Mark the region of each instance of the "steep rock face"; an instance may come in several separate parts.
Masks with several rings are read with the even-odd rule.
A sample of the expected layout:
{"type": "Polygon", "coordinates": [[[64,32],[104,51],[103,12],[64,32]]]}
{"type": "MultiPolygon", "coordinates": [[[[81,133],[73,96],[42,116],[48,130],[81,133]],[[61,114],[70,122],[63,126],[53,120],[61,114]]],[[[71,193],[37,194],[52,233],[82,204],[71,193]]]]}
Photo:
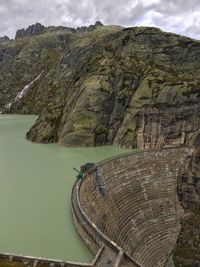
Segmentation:
{"type": "Polygon", "coordinates": [[[8,36],[2,36],[4,37],[0,37],[0,44],[6,44],[11,41],[8,36]]]}
{"type": "Polygon", "coordinates": [[[56,32],[52,31],[33,38],[21,38],[10,46],[4,46],[0,51],[0,58],[2,63],[1,92],[3,91],[2,106],[9,104],[8,99],[14,100],[18,92],[32,81],[43,71],[42,79],[32,84],[30,89],[20,102],[15,103],[9,108],[11,112],[36,113],[41,115],[38,120],[27,136],[31,141],[42,142],[57,142],[69,146],[86,146],[108,144],[113,143],[122,147],[134,147],[145,148],[176,144],[193,144],[199,133],[199,87],[199,70],[200,66],[199,59],[200,43],[189,38],[163,32],[155,28],[136,28],[124,29],[113,27],[104,27],[98,21],[91,32],[90,27],[83,32],[79,29],[73,33],[67,35],[65,31],[56,32]]]}
{"type": "Polygon", "coordinates": [[[200,206],[200,178],[199,180],[200,174],[200,148],[198,147],[197,147],[192,154],[187,156],[187,160],[185,161],[183,166],[180,171],[178,181],[178,192],[179,198],[183,206],[186,210],[197,210],[200,206]]]}
{"type": "Polygon", "coordinates": [[[39,34],[43,33],[45,28],[42,24],[38,23],[35,24],[30,26],[26,29],[22,28],[24,29],[21,29],[17,30],[16,34],[15,39],[23,37],[26,37],[39,34]]]}
{"type": "MultiPolygon", "coordinates": [[[[187,266],[195,267],[200,265],[200,229],[199,225],[200,217],[200,150],[199,146],[195,148],[193,153],[187,156],[180,171],[178,179],[178,195],[181,202],[185,210],[185,215],[181,221],[181,230],[176,246],[174,250],[173,257],[174,262],[176,267],[187,266]]],[[[196,139],[196,145],[198,144],[196,139]]]]}
{"type": "MultiPolygon", "coordinates": [[[[69,34],[77,32],[80,33],[84,33],[89,32],[94,30],[98,27],[104,25],[99,21],[95,21],[97,22],[93,25],[85,26],[81,27],[77,27],[76,29],[68,27],[60,26],[52,26],[46,27],[40,23],[36,23],[26,28],[26,29],[24,28],[17,30],[15,37],[15,40],[20,38],[31,37],[31,36],[44,34],[50,32],[52,32],[61,31],[66,33],[69,34]]],[[[2,37],[0,37],[0,43],[4,38],[4,41],[8,39],[8,40],[10,39],[6,36],[2,37]]]]}
{"type": "MultiPolygon", "coordinates": [[[[76,46],[78,46],[80,34],[73,29],[70,32],[70,28],[62,27],[52,27],[45,28],[45,32],[36,36],[32,36],[19,38],[8,44],[0,44],[0,112],[30,113],[39,114],[54,98],[54,94],[61,94],[60,97],[61,98],[66,85],[62,82],[61,86],[61,90],[57,92],[58,84],[60,79],[59,75],[61,72],[59,68],[63,68],[65,64],[58,65],[58,64],[65,53],[69,54],[72,42],[76,46]],[[41,79],[31,85],[26,95],[23,96],[21,100],[16,103],[15,99],[18,93],[22,92],[24,88],[37,78],[42,71],[42,75],[41,79]]],[[[87,37],[87,30],[85,33],[81,33],[83,43],[92,42],[93,39],[87,37]]],[[[105,29],[105,35],[113,31],[105,29]]],[[[95,29],[99,28],[99,26],[95,26],[95,29]]],[[[116,27],[115,31],[121,27],[116,27]]],[[[97,39],[98,41],[98,33],[96,33],[97,39]]],[[[104,29],[102,32],[104,36],[104,29]]],[[[93,35],[92,31],[90,34],[93,35]]]]}
{"type": "MultiPolygon", "coordinates": [[[[69,40],[69,35],[62,36],[62,34],[57,33],[49,36],[47,35],[41,35],[43,36],[27,39],[23,39],[23,38],[18,41],[13,42],[8,45],[0,45],[0,111],[4,109],[11,103],[14,102],[15,98],[19,92],[23,90],[23,88],[37,78],[39,74],[43,71],[43,79],[44,75],[49,73],[56,62],[58,62],[62,52],[63,48],[69,40]]],[[[13,106],[14,112],[25,113],[39,113],[39,108],[33,111],[32,104],[34,104],[27,99],[28,103],[26,108],[23,103],[19,109],[18,107],[20,104],[13,106]]],[[[38,89],[38,87],[42,86],[41,82],[45,80],[41,79],[38,82],[33,84],[32,87],[33,90],[38,89]]],[[[8,108],[4,111],[11,112],[11,110],[8,108]]]]}
{"type": "Polygon", "coordinates": [[[124,120],[124,124],[123,131],[119,133],[115,141],[116,145],[118,142],[122,147],[133,146],[138,147],[142,149],[151,148],[158,148],[167,145],[191,145],[195,143],[199,135],[200,125],[200,116],[199,118],[200,107],[198,99],[194,100],[195,101],[186,100],[182,103],[172,104],[169,103],[157,105],[152,105],[152,107],[148,107],[139,109],[133,108],[126,115],[124,120]],[[135,143],[128,143],[126,139],[122,138],[126,130],[127,133],[129,130],[129,135],[134,134],[135,138],[135,143]],[[135,117],[134,128],[130,129],[130,127],[133,116],[135,117]]]}
{"type": "Polygon", "coordinates": [[[58,112],[57,104],[51,103],[51,108],[43,111],[36,124],[28,134],[28,138],[37,142],[48,142],[55,141],[68,146],[82,145],[87,146],[91,145],[114,144],[124,147],[136,147],[145,148],[176,144],[192,144],[199,133],[199,73],[200,69],[199,56],[200,46],[199,42],[186,38],[163,32],[154,28],[133,28],[110,34],[101,40],[91,42],[92,35],[88,37],[88,41],[80,47],[75,47],[71,43],[71,50],[64,53],[57,67],[57,79],[59,88],[55,93],[61,90],[65,96],[64,104],[59,108],[60,120],[51,119],[51,114],[58,112]],[[48,128],[48,136],[43,134],[48,128]],[[56,134],[53,130],[56,126],[56,134]],[[65,87],[65,92],[61,88],[65,87]]]}
{"type": "Polygon", "coordinates": [[[57,26],[52,26],[46,27],[40,23],[36,23],[36,24],[31,25],[25,29],[25,28],[17,30],[15,37],[15,40],[20,38],[31,37],[35,35],[39,35],[44,34],[50,32],[54,32],[54,33],[59,31],[64,32],[67,34],[70,34],[76,31],[74,30],[76,29],[62,26],[55,27],[57,26]]]}
{"type": "Polygon", "coordinates": [[[186,215],[182,220],[182,227],[176,247],[174,253],[173,258],[175,265],[175,266],[180,267],[182,266],[195,267],[200,265],[200,243],[199,239],[200,233],[200,223],[199,225],[200,217],[200,213],[197,211],[193,212],[191,212],[186,215]]]}

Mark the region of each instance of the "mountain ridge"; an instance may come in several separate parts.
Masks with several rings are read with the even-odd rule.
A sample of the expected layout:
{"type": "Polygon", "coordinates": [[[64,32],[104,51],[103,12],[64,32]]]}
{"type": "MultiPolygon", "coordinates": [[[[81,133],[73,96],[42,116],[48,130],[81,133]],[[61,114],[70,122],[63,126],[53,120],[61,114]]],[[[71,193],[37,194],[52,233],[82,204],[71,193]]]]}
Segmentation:
{"type": "MultiPolygon", "coordinates": [[[[192,104],[196,105],[198,111],[200,90],[198,53],[200,46],[199,42],[186,37],[164,32],[157,28],[149,27],[124,28],[105,26],[97,24],[92,31],[86,31],[83,35],[78,32],[68,33],[60,31],[41,33],[35,35],[34,27],[40,29],[41,25],[27,27],[28,34],[33,30],[33,36],[18,37],[14,43],[0,51],[1,65],[4,69],[8,61],[9,70],[13,67],[13,71],[10,75],[11,79],[0,76],[0,79],[11,83],[15,81],[15,86],[21,82],[22,89],[34,80],[42,72],[42,78],[31,84],[31,88],[20,100],[24,103],[9,101],[3,105],[9,107],[3,112],[16,112],[41,114],[36,124],[27,136],[30,140],[38,142],[56,142],[69,146],[92,146],[112,143],[124,147],[137,147],[144,148],[157,146],[158,142],[151,141],[149,146],[147,140],[140,140],[141,138],[153,139],[149,134],[141,129],[139,120],[143,120],[141,114],[151,113],[158,117],[160,113],[166,113],[166,108],[173,112],[173,107],[181,112],[192,104]],[[73,98],[78,100],[75,110],[77,117],[72,118],[66,106],[73,102],[73,98]],[[84,112],[88,121],[84,124],[81,118],[84,112]],[[24,85],[24,72],[30,77],[24,85]],[[44,113],[46,112],[49,123],[45,123],[44,113]],[[27,65],[23,72],[19,70],[23,65],[27,65]],[[57,103],[53,104],[56,94],[58,98],[57,103]],[[14,66],[9,64],[14,57],[14,66]],[[54,114],[50,123],[50,113],[54,114]],[[63,114],[62,118],[58,119],[59,114],[63,114]],[[16,76],[16,68],[18,68],[18,73],[16,76]],[[86,99],[81,102],[81,97],[86,99]],[[143,137],[139,132],[143,131],[143,137]],[[98,115],[101,110],[102,116],[98,115]],[[98,93],[99,98],[95,99],[98,93]]],[[[179,121],[179,132],[186,136],[173,138],[171,133],[166,132],[160,138],[160,145],[171,144],[192,144],[190,136],[183,123],[179,121]]],[[[12,85],[6,85],[10,97],[12,85]]],[[[198,138],[199,128],[194,131],[198,138]]],[[[15,98],[20,91],[15,91],[15,98]]],[[[192,122],[185,120],[184,124],[192,122]]],[[[7,96],[6,90],[2,90],[7,96]]]]}

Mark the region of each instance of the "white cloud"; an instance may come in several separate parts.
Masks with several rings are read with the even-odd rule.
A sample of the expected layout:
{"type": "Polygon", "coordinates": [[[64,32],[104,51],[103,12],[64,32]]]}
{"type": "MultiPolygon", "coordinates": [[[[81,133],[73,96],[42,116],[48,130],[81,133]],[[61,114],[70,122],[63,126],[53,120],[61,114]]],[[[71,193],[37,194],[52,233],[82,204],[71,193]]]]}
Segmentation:
{"type": "Polygon", "coordinates": [[[144,7],[149,7],[153,5],[157,5],[160,4],[161,1],[159,0],[141,0],[142,3],[144,7]]]}
{"type": "Polygon", "coordinates": [[[129,26],[142,25],[159,27],[164,30],[186,35],[200,39],[200,0],[126,0],[128,1],[120,0],[51,0],[0,0],[0,36],[4,35],[8,35],[13,37],[17,29],[26,27],[37,22],[42,22],[45,26],[54,25],[62,25],[72,27],[87,25],[92,24],[97,20],[101,20],[105,24],[116,24],[124,26],[129,26]]]}

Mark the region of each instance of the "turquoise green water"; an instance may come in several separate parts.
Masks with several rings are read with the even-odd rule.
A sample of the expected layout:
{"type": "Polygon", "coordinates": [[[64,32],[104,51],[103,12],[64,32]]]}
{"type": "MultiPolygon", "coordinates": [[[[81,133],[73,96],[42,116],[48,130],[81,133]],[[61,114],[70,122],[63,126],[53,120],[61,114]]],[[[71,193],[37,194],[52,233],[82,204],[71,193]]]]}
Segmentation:
{"type": "Polygon", "coordinates": [[[92,256],[74,229],[71,213],[70,204],[71,189],[75,179],[75,174],[72,169],[74,165],[77,167],[86,162],[97,162],[108,157],[119,154],[126,151],[111,146],[92,148],[65,148],[55,144],[51,145],[34,144],[24,139],[25,134],[36,118],[35,116],[0,115],[0,252],[7,252],[40,257],[44,257],[74,261],[90,261],[92,256]]]}

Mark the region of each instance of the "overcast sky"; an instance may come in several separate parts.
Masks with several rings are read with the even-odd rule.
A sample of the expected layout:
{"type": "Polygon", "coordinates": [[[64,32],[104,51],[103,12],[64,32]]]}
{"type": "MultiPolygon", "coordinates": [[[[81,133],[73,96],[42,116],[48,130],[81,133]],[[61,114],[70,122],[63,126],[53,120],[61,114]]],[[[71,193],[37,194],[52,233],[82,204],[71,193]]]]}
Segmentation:
{"type": "Polygon", "coordinates": [[[74,27],[92,24],[97,20],[101,20],[105,24],[113,24],[125,26],[155,26],[160,28],[163,30],[173,32],[192,37],[196,39],[200,39],[200,0],[81,0],[0,0],[0,36],[7,35],[13,38],[17,29],[25,28],[36,22],[40,22],[46,26],[53,25],[60,25],[74,27]]]}

